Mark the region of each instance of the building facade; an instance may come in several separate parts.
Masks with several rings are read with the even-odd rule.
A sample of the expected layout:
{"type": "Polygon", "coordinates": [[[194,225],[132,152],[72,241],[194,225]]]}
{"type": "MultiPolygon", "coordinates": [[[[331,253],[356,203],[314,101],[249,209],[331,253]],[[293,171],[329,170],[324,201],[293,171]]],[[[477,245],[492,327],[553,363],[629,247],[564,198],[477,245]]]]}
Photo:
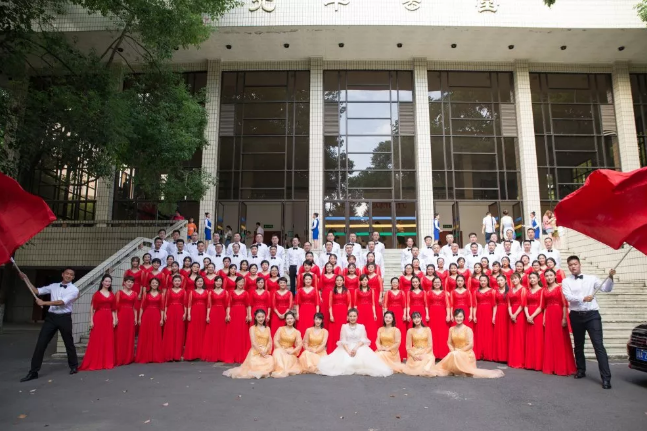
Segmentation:
{"type": "MultiPolygon", "coordinates": [[[[505,209],[514,217],[520,237],[531,210],[540,216],[583,183],[590,172],[599,168],[629,171],[646,165],[647,111],[647,29],[634,10],[635,0],[559,1],[550,9],[540,0],[248,0],[220,20],[212,37],[198,49],[178,50],[173,61],[193,91],[206,91],[209,146],[187,163],[187,168],[203,168],[219,180],[201,201],[190,197],[178,204],[183,215],[201,220],[210,211],[219,229],[251,230],[258,220],[267,234],[309,238],[311,214],[318,213],[325,231],[332,230],[341,244],[354,232],[365,243],[370,232],[379,231],[388,248],[400,248],[409,235],[421,239],[433,231],[434,214],[439,212],[441,229],[466,240],[469,231],[481,232],[481,221],[487,211],[499,217],[505,209]]],[[[137,170],[116,171],[115,182],[88,179],[81,184],[60,184],[61,168],[36,179],[33,190],[45,197],[62,219],[161,219],[155,203],[139,199],[131,181],[137,170]]],[[[111,41],[103,19],[78,12],[66,15],[61,24],[81,36],[80,45],[105,46],[111,41]]]]}

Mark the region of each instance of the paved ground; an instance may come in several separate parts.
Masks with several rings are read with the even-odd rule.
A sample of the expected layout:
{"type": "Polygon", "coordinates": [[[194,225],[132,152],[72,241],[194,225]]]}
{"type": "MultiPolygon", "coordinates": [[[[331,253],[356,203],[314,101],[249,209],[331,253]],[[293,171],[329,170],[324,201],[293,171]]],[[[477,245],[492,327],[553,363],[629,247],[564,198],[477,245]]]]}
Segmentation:
{"type": "MultiPolygon", "coordinates": [[[[309,375],[254,381],[226,379],[221,374],[225,367],[202,363],[132,365],[108,371],[80,373],[74,376],[68,375],[66,363],[51,360],[46,363],[38,380],[26,383],[17,382],[27,371],[37,331],[13,331],[0,336],[0,430],[145,430],[188,430],[209,429],[233,431],[312,430],[382,430],[418,429],[423,430],[515,431],[644,430],[647,422],[647,374],[629,370],[624,362],[612,365],[614,389],[607,391],[601,390],[595,363],[590,363],[589,378],[580,381],[528,371],[507,369],[505,378],[494,380],[479,380],[463,378],[439,378],[431,379],[396,376],[384,379],[354,376],[333,378],[309,375]]],[[[493,368],[495,364],[484,363],[484,367],[493,368]]]]}

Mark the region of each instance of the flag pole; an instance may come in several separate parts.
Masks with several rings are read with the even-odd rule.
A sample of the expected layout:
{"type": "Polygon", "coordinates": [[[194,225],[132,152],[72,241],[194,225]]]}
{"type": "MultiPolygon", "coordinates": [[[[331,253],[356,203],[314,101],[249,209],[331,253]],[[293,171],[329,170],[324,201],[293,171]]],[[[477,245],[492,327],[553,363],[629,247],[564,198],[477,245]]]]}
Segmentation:
{"type": "MultiPolygon", "coordinates": [[[[15,261],[13,257],[10,258],[10,259],[17,271],[21,274],[22,274],[22,272],[19,267],[15,261]]],[[[38,298],[34,293],[33,291],[25,281],[23,279],[23,281],[34,298],[36,301],[38,298]]]]}
{"type": "MultiPolygon", "coordinates": [[[[631,245],[612,269],[616,270],[623,261],[626,258],[630,251],[631,251],[635,248],[631,245]]],[[[594,292],[593,295],[594,296],[599,292],[602,286],[601,284],[594,292]]],[[[612,277],[608,275],[607,279],[612,279],[612,277]]]]}

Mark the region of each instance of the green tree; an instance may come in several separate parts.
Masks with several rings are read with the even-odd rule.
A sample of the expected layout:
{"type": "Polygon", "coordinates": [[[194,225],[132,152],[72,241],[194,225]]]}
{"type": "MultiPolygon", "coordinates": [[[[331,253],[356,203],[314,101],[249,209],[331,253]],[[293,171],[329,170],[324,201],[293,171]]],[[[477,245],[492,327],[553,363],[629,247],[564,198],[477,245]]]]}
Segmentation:
{"type": "Polygon", "coordinates": [[[0,169],[16,177],[22,183],[28,185],[35,169],[47,169],[53,165],[64,166],[68,176],[112,177],[115,167],[136,167],[135,184],[151,200],[164,199],[160,209],[170,212],[184,197],[199,201],[214,180],[199,169],[185,170],[182,165],[207,145],[204,135],[207,122],[203,94],[191,94],[182,75],[169,69],[169,64],[175,50],[197,46],[209,38],[213,28],[210,24],[240,2],[236,0],[24,0],[0,3],[0,161],[0,169]],[[103,19],[110,39],[89,49],[80,49],[72,33],[65,34],[56,27],[60,17],[83,8],[94,18],[103,19]],[[121,81],[125,78],[130,83],[122,92],[121,81]]]}

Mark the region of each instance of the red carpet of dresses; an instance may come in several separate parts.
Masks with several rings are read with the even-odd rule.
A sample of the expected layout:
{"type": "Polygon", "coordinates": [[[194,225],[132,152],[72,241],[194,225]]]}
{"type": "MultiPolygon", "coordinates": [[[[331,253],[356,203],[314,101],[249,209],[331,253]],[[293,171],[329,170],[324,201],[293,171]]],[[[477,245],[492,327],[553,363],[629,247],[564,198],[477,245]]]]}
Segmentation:
{"type": "Polygon", "coordinates": [[[155,295],[148,293],[143,297],[142,304],[143,311],[137,344],[135,363],[160,363],[164,362],[162,339],[162,329],[161,320],[164,302],[164,297],[160,292],[155,295]]]}
{"type": "Polygon", "coordinates": [[[115,360],[115,348],[113,318],[112,312],[116,310],[116,300],[115,296],[111,291],[107,297],[100,291],[96,291],[93,296],[91,305],[95,311],[93,318],[93,327],[90,331],[90,336],[86,352],[79,370],[87,371],[92,370],[113,369],[115,360]]]}
{"type": "Polygon", "coordinates": [[[510,322],[508,309],[507,298],[506,294],[501,293],[497,290],[495,291],[496,305],[496,311],[493,342],[493,361],[502,362],[506,362],[508,358],[508,338],[509,322],[510,322]]]}
{"type": "Polygon", "coordinates": [[[163,333],[163,349],[165,361],[180,361],[182,357],[185,339],[185,335],[186,327],[184,319],[185,308],[187,304],[186,293],[182,288],[177,293],[170,289],[165,294],[166,320],[164,324],[163,333]]]}
{"type": "MultiPolygon", "coordinates": [[[[295,302],[299,307],[299,320],[296,326],[304,338],[305,334],[305,331],[314,324],[314,315],[318,306],[320,306],[319,294],[316,288],[310,287],[310,291],[307,291],[303,288],[299,289],[296,295],[295,302]]],[[[320,309],[324,315],[329,314],[327,309],[320,308],[320,309]]],[[[285,322],[280,326],[285,326],[285,322]]]]}
{"type": "MultiPolygon", "coordinates": [[[[357,305],[358,313],[358,323],[364,325],[367,334],[367,338],[372,342],[370,346],[373,350],[375,346],[375,342],[377,335],[378,322],[374,319],[373,308],[373,293],[371,290],[363,291],[359,288],[356,292],[356,296],[355,301],[357,305]]],[[[336,344],[331,342],[332,335],[330,330],[329,332],[328,349],[332,348],[333,352],[337,348],[336,344]]]]}
{"type": "Polygon", "coordinates": [[[395,316],[395,326],[400,330],[403,339],[399,347],[400,357],[405,358],[407,357],[406,344],[406,335],[407,327],[404,318],[405,316],[404,311],[407,306],[406,297],[406,293],[399,289],[396,294],[390,289],[385,296],[385,311],[392,311],[395,316]]]}
{"type": "MultiPolygon", "coordinates": [[[[544,337],[543,312],[540,312],[534,319],[534,324],[526,324],[526,341],[525,358],[525,368],[534,370],[541,371],[543,367],[543,351],[544,337]]],[[[529,289],[527,296],[528,315],[532,315],[538,309],[543,308],[543,287],[533,294],[529,289]]]]}
{"type": "Polygon", "coordinates": [[[127,365],[135,361],[135,344],[136,312],[135,305],[137,293],[133,291],[128,296],[124,290],[117,292],[116,297],[118,324],[115,331],[115,366],[127,365]]]}
{"type": "Polygon", "coordinates": [[[484,292],[477,290],[474,296],[476,303],[476,316],[477,322],[474,331],[474,352],[477,360],[485,360],[489,361],[493,360],[494,339],[494,325],[493,323],[495,299],[495,292],[492,288],[484,292]]]}
{"type": "Polygon", "coordinates": [[[249,337],[249,327],[246,321],[247,309],[249,302],[249,297],[246,291],[239,293],[233,290],[230,294],[230,322],[226,324],[225,345],[227,346],[223,356],[223,362],[228,363],[242,363],[246,357],[251,345],[249,337]]]}
{"type": "Polygon", "coordinates": [[[190,320],[188,324],[186,342],[184,354],[184,360],[193,360],[200,359],[202,355],[203,342],[205,334],[206,328],[207,305],[209,292],[203,289],[200,294],[195,290],[189,293],[188,306],[190,309],[190,320]]]}
{"type": "Polygon", "coordinates": [[[224,352],[226,348],[225,342],[226,324],[225,320],[226,316],[226,310],[229,300],[229,294],[226,290],[222,289],[218,294],[215,290],[209,293],[208,305],[209,311],[209,322],[206,328],[201,359],[204,361],[213,362],[222,361],[224,352]]]}
{"type": "Polygon", "coordinates": [[[544,289],[545,318],[543,364],[542,371],[547,374],[555,374],[565,376],[574,374],[576,370],[574,355],[568,328],[562,326],[563,310],[565,303],[560,285],[551,291],[544,289]]]}
{"type": "Polygon", "coordinates": [[[432,332],[432,336],[433,354],[436,359],[442,359],[449,353],[449,349],[447,343],[450,325],[446,320],[447,314],[447,308],[451,308],[449,294],[443,290],[437,292],[432,290],[427,295],[430,317],[429,326],[432,332]]]}
{"type": "MultiPolygon", "coordinates": [[[[351,301],[350,292],[346,291],[341,293],[337,293],[333,290],[330,300],[334,322],[331,322],[329,327],[328,353],[332,353],[336,347],[339,340],[340,331],[343,324],[347,323],[347,314],[351,301]]],[[[325,312],[329,312],[328,310],[324,310],[325,312]]]]}

